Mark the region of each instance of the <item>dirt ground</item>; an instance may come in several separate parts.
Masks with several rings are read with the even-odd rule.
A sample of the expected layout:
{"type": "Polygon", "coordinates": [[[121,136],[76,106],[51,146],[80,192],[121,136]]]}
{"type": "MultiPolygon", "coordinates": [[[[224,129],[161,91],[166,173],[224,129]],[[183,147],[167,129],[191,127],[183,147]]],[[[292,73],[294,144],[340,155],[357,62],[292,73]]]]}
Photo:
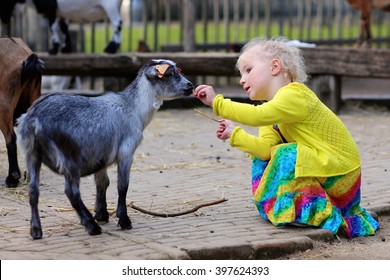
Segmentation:
{"type": "Polygon", "coordinates": [[[349,240],[344,238],[337,239],[331,243],[326,243],[322,241],[315,242],[314,248],[309,250],[288,255],[279,259],[304,260],[380,260],[378,259],[386,260],[390,260],[390,216],[380,216],[379,221],[382,225],[375,236],[354,238],[349,240]]]}

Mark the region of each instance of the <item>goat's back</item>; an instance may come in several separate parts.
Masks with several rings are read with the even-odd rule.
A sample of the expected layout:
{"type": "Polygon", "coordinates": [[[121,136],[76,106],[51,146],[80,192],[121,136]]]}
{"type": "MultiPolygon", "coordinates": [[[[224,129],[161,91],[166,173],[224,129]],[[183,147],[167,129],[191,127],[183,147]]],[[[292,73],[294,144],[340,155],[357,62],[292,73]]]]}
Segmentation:
{"type": "Polygon", "coordinates": [[[20,93],[21,77],[22,77],[23,61],[30,56],[32,52],[24,43],[21,39],[17,38],[0,38],[0,104],[5,104],[13,109],[16,105],[20,93]],[[16,94],[17,98],[14,98],[16,94]]]}
{"type": "Polygon", "coordinates": [[[58,6],[58,12],[61,17],[68,19],[73,22],[92,22],[106,19],[108,14],[114,11],[119,12],[122,0],[86,0],[82,1],[78,0],[57,0],[58,6]]]}
{"type": "Polygon", "coordinates": [[[18,38],[11,38],[5,37],[0,39],[0,57],[2,58],[1,62],[3,67],[8,70],[18,68],[27,57],[33,53],[28,46],[24,43],[22,39],[18,38]]]}
{"type": "Polygon", "coordinates": [[[14,122],[21,114],[27,111],[28,107],[40,96],[41,86],[41,79],[43,66],[43,62],[37,57],[21,39],[17,38],[0,38],[0,104],[7,106],[8,111],[12,113],[14,122]]]}
{"type": "Polygon", "coordinates": [[[70,94],[53,94],[42,97],[36,101],[26,114],[19,118],[19,144],[27,155],[39,152],[43,162],[53,170],[61,174],[64,168],[63,163],[72,161],[81,171],[82,176],[94,173],[100,168],[116,162],[119,150],[125,145],[137,145],[142,137],[142,131],[138,120],[131,115],[132,108],[128,106],[121,94],[117,93],[107,93],[96,97],[92,97],[70,94]]]}

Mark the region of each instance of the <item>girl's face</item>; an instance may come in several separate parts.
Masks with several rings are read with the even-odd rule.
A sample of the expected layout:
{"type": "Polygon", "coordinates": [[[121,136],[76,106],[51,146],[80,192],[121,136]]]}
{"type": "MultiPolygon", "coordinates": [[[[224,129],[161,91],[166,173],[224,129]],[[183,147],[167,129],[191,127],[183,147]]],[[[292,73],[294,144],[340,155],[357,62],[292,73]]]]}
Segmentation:
{"type": "Polygon", "coordinates": [[[272,60],[261,56],[258,48],[254,47],[247,50],[240,56],[238,64],[238,69],[241,75],[240,83],[247,94],[251,100],[269,100],[273,97],[270,96],[270,82],[272,78],[272,60]]]}

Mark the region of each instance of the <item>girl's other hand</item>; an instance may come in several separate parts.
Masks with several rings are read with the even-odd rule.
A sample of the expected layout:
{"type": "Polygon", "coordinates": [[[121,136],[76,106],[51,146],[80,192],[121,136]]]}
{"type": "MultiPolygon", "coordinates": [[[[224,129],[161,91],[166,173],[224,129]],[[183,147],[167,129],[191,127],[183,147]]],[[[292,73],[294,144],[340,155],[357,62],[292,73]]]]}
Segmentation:
{"type": "Polygon", "coordinates": [[[217,136],[220,140],[224,140],[229,139],[235,127],[235,125],[232,121],[223,119],[219,121],[219,127],[216,134],[217,136]]]}
{"type": "Polygon", "coordinates": [[[206,105],[212,107],[214,99],[216,95],[216,94],[212,86],[206,85],[199,85],[195,90],[193,94],[194,96],[200,100],[206,105]]]}

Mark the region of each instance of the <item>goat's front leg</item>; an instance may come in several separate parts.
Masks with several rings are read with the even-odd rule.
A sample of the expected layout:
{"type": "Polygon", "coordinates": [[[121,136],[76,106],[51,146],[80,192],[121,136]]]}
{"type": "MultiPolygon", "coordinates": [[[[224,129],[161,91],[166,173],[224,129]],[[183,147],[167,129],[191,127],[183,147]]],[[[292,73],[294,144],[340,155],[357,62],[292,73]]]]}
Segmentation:
{"type": "Polygon", "coordinates": [[[109,214],[107,210],[106,193],[106,191],[108,187],[110,182],[107,173],[107,169],[105,169],[98,172],[94,175],[96,186],[96,192],[95,213],[96,213],[94,218],[98,221],[108,222],[109,218],[109,214]]]}
{"type": "Polygon", "coordinates": [[[118,225],[123,229],[131,229],[132,225],[130,219],[127,214],[126,198],[129,184],[130,170],[132,162],[132,158],[126,158],[118,163],[118,202],[117,209],[118,225]]]}
{"type": "Polygon", "coordinates": [[[78,214],[80,218],[82,224],[86,229],[90,235],[96,235],[101,234],[102,231],[100,226],[96,223],[92,215],[85,206],[82,201],[81,196],[79,191],[79,187],[80,177],[72,175],[74,176],[65,175],[65,192],[71,204],[78,214]]]}

